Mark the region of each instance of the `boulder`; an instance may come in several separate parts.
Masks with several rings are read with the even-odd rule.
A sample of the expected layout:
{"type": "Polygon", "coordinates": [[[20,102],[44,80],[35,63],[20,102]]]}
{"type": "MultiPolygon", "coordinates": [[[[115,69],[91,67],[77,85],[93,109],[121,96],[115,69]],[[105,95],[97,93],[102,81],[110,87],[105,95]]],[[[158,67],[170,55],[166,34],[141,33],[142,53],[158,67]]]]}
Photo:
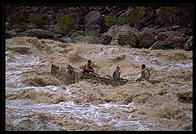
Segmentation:
{"type": "Polygon", "coordinates": [[[171,31],[175,31],[179,29],[180,29],[180,25],[173,25],[175,26],[170,26],[162,27],[156,30],[156,33],[164,32],[171,31]]]}
{"type": "Polygon", "coordinates": [[[140,32],[138,37],[139,43],[139,47],[149,48],[154,42],[153,34],[153,30],[149,28],[143,28],[145,29],[141,32],[140,32]]]}
{"type": "Polygon", "coordinates": [[[174,35],[179,33],[172,31],[168,31],[166,32],[159,32],[155,38],[156,41],[161,40],[162,41],[166,40],[169,36],[174,36],[174,35]]]}
{"type": "Polygon", "coordinates": [[[101,23],[100,20],[102,20],[102,17],[99,11],[92,11],[88,13],[85,17],[85,21],[87,26],[90,25],[100,24],[101,23]]]}
{"type": "Polygon", "coordinates": [[[8,31],[6,30],[5,34],[6,38],[7,39],[11,38],[17,35],[16,34],[16,33],[14,29],[8,31]]]}
{"type": "Polygon", "coordinates": [[[100,33],[101,29],[101,26],[99,25],[88,25],[90,26],[86,27],[85,31],[85,35],[90,36],[96,36],[100,33]]]}
{"type": "Polygon", "coordinates": [[[55,38],[53,36],[49,31],[41,29],[32,29],[27,31],[26,30],[23,34],[24,36],[37,37],[39,39],[43,39],[41,38],[48,39],[55,38]]]}
{"type": "Polygon", "coordinates": [[[112,40],[112,36],[108,35],[109,34],[104,33],[101,39],[100,43],[105,45],[110,44],[111,40],[112,40]]]}
{"type": "Polygon", "coordinates": [[[135,9],[131,7],[130,7],[127,9],[122,13],[121,12],[119,17],[125,17],[129,16],[132,12],[135,12],[135,9]]]}
{"type": "Polygon", "coordinates": [[[111,43],[110,44],[114,43],[112,42],[117,42],[117,44],[122,45],[128,45],[134,47],[138,47],[137,45],[138,39],[138,35],[139,31],[138,30],[127,25],[117,26],[119,25],[113,25],[105,34],[104,32],[104,36],[105,40],[111,40],[111,43]],[[106,38],[108,37],[109,39],[106,38]],[[111,38],[112,36],[112,40],[111,38]]]}
{"type": "Polygon", "coordinates": [[[79,35],[77,36],[73,38],[72,37],[72,42],[75,43],[91,43],[89,44],[97,43],[96,39],[90,36],[85,36],[79,35]]]}
{"type": "Polygon", "coordinates": [[[171,45],[173,44],[169,44],[163,41],[157,41],[148,49],[153,50],[162,49],[163,50],[172,49],[175,47],[171,45]]]}
{"type": "Polygon", "coordinates": [[[8,39],[12,38],[12,34],[11,36],[10,32],[6,31],[5,36],[6,39],[8,39]]]}
{"type": "Polygon", "coordinates": [[[88,13],[85,17],[86,26],[85,27],[85,34],[89,36],[97,36],[102,30],[102,26],[104,21],[104,17],[101,15],[99,11],[92,11],[88,13]]]}
{"type": "Polygon", "coordinates": [[[128,32],[128,33],[119,34],[118,39],[118,44],[124,46],[124,45],[128,45],[132,47],[139,47],[137,46],[138,42],[137,44],[138,40],[138,36],[134,33],[132,32],[128,32]]]}
{"type": "Polygon", "coordinates": [[[185,43],[185,39],[182,34],[181,34],[177,32],[172,31],[168,31],[166,32],[162,32],[158,33],[156,37],[155,36],[155,40],[159,40],[164,41],[170,44],[173,44],[175,48],[183,48],[183,44],[185,43]]]}
{"type": "Polygon", "coordinates": [[[176,48],[183,48],[183,44],[185,43],[185,37],[184,39],[183,35],[180,34],[180,35],[169,36],[166,40],[168,43],[172,43],[175,47],[176,48]]]}
{"type": "Polygon", "coordinates": [[[13,27],[11,23],[7,22],[5,23],[6,29],[7,30],[11,30],[13,27]]]}
{"type": "Polygon", "coordinates": [[[194,37],[190,36],[188,40],[187,40],[185,44],[184,42],[183,48],[187,51],[189,51],[193,49],[192,46],[192,38],[194,37]]]}

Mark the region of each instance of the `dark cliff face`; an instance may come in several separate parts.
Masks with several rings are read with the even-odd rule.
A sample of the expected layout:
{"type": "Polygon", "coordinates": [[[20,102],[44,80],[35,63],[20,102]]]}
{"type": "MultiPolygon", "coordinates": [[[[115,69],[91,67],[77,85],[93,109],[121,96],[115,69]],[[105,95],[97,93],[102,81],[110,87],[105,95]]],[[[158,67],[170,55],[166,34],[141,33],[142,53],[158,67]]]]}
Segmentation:
{"type": "MultiPolygon", "coordinates": [[[[108,21],[104,24],[109,25],[109,21],[111,21],[115,24],[116,23],[129,23],[136,27],[140,29],[146,26],[150,25],[159,27],[175,25],[187,26],[192,27],[193,10],[191,7],[163,6],[136,6],[122,7],[114,6],[110,7],[106,6],[80,6],[76,7],[56,6],[50,6],[46,7],[42,6],[10,6],[6,7],[6,22],[11,23],[12,25],[20,23],[24,21],[24,22],[29,23],[36,23],[36,22],[32,20],[32,16],[37,15],[42,15],[43,18],[39,17],[40,21],[44,20],[48,22],[43,23],[44,27],[50,24],[56,25],[55,24],[61,16],[69,14],[74,14],[77,16],[76,19],[74,28],[75,28],[81,25],[85,25],[86,23],[85,17],[88,14],[92,11],[96,11],[100,13],[104,17],[105,21],[108,21]],[[111,16],[115,17],[110,19],[112,20],[110,20],[106,18],[110,16],[111,16]],[[115,20],[111,19],[116,19],[116,22],[115,20]]],[[[96,13],[95,16],[96,18],[96,13]]]]}
{"type": "Polygon", "coordinates": [[[53,39],[56,39],[67,42],[66,38],[70,38],[74,40],[74,37],[81,35],[76,38],[84,38],[86,41],[85,36],[89,36],[92,37],[93,43],[100,43],[103,37],[103,34],[107,32],[112,26],[116,25],[120,26],[122,25],[126,25],[134,28],[141,32],[146,28],[153,28],[155,32],[153,32],[154,36],[160,32],[171,31],[176,31],[180,33],[187,39],[192,35],[193,7],[183,6],[126,6],[128,7],[122,6],[77,6],[73,7],[69,6],[7,6],[5,11],[6,23],[6,38],[10,38],[14,36],[21,36],[25,35],[26,31],[33,29],[42,29],[48,31],[53,35],[53,39]]]}

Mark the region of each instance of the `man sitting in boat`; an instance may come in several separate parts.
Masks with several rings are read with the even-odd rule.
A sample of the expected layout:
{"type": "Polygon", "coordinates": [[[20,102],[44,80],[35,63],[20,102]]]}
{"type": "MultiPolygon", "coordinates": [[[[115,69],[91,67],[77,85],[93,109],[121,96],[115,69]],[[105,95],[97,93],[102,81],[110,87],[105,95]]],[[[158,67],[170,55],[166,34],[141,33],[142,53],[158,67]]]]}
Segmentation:
{"type": "Polygon", "coordinates": [[[96,74],[95,71],[91,65],[92,65],[92,61],[90,60],[88,60],[88,63],[84,66],[83,71],[83,73],[91,73],[89,72],[96,74]]]}
{"type": "Polygon", "coordinates": [[[142,63],[141,68],[141,76],[135,81],[140,81],[144,80],[149,81],[150,76],[150,72],[149,69],[146,68],[144,63],[143,65],[142,63]]]}

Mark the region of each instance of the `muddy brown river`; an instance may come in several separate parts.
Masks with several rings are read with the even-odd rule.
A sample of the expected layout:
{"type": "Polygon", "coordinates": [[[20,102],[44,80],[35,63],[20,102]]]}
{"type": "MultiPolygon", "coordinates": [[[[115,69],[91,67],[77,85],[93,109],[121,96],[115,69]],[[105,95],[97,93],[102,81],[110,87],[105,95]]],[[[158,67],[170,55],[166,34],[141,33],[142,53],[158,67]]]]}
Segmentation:
{"type": "Polygon", "coordinates": [[[176,50],[153,50],[132,48],[125,46],[112,45],[90,44],[83,43],[73,44],[69,44],[46,39],[38,39],[34,37],[18,37],[6,40],[6,87],[5,114],[6,130],[17,131],[22,131],[24,130],[33,131],[98,131],[102,130],[107,131],[115,130],[120,131],[192,131],[192,82],[192,77],[193,73],[192,66],[192,51],[176,50]],[[115,86],[102,84],[95,80],[81,80],[73,84],[66,85],[56,78],[50,75],[51,63],[61,67],[66,67],[69,63],[80,72],[88,59],[92,60],[95,71],[100,75],[111,76],[117,66],[121,67],[121,78],[132,80],[124,85],[115,86]],[[151,75],[150,79],[152,83],[146,81],[134,82],[140,75],[140,64],[144,64],[150,69],[151,75]]]}

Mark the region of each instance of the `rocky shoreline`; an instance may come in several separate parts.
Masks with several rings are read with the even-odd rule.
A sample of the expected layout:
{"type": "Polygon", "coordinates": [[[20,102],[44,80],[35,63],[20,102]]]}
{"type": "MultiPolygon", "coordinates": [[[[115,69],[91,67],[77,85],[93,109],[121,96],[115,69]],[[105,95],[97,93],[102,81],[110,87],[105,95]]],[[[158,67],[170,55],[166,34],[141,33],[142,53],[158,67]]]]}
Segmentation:
{"type": "Polygon", "coordinates": [[[141,7],[133,6],[129,7],[107,6],[87,6],[89,7],[82,6],[74,7],[52,6],[44,7],[40,6],[8,6],[6,9],[6,31],[5,33],[6,39],[25,36],[41,38],[51,39],[67,43],[73,43],[84,42],[92,44],[102,44],[106,45],[110,44],[123,46],[126,45],[136,48],[163,49],[184,49],[189,51],[192,50],[192,23],[191,21],[192,9],[177,7],[141,7]],[[62,19],[61,20],[62,16],[66,18],[62,19]]]}

